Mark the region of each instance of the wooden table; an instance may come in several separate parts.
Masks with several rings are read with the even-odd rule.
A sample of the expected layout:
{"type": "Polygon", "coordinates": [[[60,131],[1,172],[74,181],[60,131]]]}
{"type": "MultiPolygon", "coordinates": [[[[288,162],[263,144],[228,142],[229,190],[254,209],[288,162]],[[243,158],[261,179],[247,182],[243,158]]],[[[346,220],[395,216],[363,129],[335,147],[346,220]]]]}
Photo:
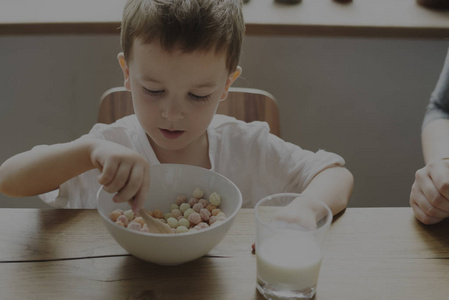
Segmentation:
{"type": "MultiPolygon", "coordinates": [[[[256,272],[256,258],[251,252],[251,245],[254,240],[254,221],[252,209],[242,209],[226,238],[207,256],[183,265],[166,267],[144,262],[126,253],[110,236],[103,226],[101,218],[95,210],[74,210],[0,209],[0,299],[224,299],[263,299],[255,290],[256,272]]],[[[424,226],[415,220],[410,208],[349,208],[333,222],[328,238],[328,248],[322,265],[315,299],[352,300],[449,299],[449,221],[432,226],[424,226]]]]}
{"type": "MultiPolygon", "coordinates": [[[[415,0],[354,0],[346,5],[332,0],[304,0],[299,4],[282,4],[272,0],[250,0],[244,7],[244,15],[247,26],[247,35],[291,35],[336,36],[430,38],[449,38],[449,11],[442,11],[432,10],[419,6],[415,0]]],[[[63,0],[2,0],[0,6],[0,35],[37,34],[118,34],[123,8],[126,0],[79,0],[75,1],[63,0]]]]}

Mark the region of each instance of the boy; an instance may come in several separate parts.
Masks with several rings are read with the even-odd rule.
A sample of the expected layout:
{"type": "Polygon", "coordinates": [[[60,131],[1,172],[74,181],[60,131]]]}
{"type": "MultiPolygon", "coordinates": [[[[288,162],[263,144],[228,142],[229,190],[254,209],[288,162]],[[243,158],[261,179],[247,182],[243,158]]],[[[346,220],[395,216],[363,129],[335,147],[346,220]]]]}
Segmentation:
{"type": "Polygon", "coordinates": [[[267,195],[282,192],[298,192],[311,201],[318,199],[327,203],[335,214],[344,209],[352,190],[353,180],[351,173],[342,167],[344,160],[337,155],[323,151],[313,153],[286,142],[270,134],[267,124],[259,122],[248,124],[226,116],[214,115],[220,102],[226,99],[228,89],[241,73],[238,63],[244,31],[241,0],[204,0],[186,1],[164,0],[129,0],[125,7],[121,31],[122,52],[117,56],[124,75],[124,86],[132,92],[135,115],[126,117],[111,125],[96,124],[89,134],[69,143],[37,147],[9,159],[0,168],[0,191],[11,196],[27,196],[39,194],[46,203],[57,207],[80,208],[95,208],[96,191],[102,184],[107,192],[116,193],[113,200],[119,202],[128,201],[135,212],[141,207],[148,192],[150,168],[152,164],[167,163],[190,164],[210,169],[222,174],[234,182],[241,190],[245,207],[254,206],[257,201],[267,195]]]}

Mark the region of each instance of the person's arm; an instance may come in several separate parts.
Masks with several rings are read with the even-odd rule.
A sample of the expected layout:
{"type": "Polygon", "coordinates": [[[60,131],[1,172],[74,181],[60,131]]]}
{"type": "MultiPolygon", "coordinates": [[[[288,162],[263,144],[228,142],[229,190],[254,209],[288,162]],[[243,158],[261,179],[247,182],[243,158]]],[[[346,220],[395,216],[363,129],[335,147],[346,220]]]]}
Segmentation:
{"type": "Polygon", "coordinates": [[[435,159],[449,158],[449,119],[439,119],[431,122],[425,126],[422,132],[422,146],[424,159],[426,164],[435,159]]]}
{"type": "Polygon", "coordinates": [[[330,167],[322,171],[315,176],[303,192],[287,206],[283,207],[278,211],[276,219],[283,220],[289,222],[296,223],[301,226],[311,229],[316,228],[317,223],[326,214],[322,206],[316,203],[320,201],[324,203],[330,208],[334,216],[346,208],[349,198],[352,193],[354,180],[352,175],[345,167],[330,167]]]}
{"type": "Polygon", "coordinates": [[[96,139],[82,138],[69,143],[44,146],[13,156],[0,166],[0,192],[13,197],[37,195],[57,189],[64,182],[91,169],[98,168],[101,172],[99,183],[104,185],[105,192],[116,193],[113,200],[119,202],[129,201],[135,212],[142,206],[149,187],[149,164],[143,157],[134,151],[123,146],[107,141],[96,139]]]}
{"type": "Polygon", "coordinates": [[[332,211],[334,216],[346,208],[350,196],[353,190],[354,179],[352,173],[344,167],[331,167],[322,171],[315,176],[306,188],[301,194],[301,196],[311,200],[318,200],[325,203],[332,211]]]}

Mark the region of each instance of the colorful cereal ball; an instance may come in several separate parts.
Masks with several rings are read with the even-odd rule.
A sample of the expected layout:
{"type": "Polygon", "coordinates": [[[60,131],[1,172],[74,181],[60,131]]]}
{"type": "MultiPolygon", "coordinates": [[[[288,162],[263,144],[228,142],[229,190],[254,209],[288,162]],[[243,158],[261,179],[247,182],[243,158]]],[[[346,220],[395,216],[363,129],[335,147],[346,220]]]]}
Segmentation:
{"type": "Polygon", "coordinates": [[[117,209],[113,211],[112,212],[110,215],[110,219],[114,222],[116,222],[119,216],[121,216],[123,214],[123,210],[119,209],[117,209]]]}
{"type": "Polygon", "coordinates": [[[196,187],[193,192],[193,197],[194,197],[198,199],[204,198],[203,197],[204,195],[204,191],[202,190],[198,187],[196,187]]]}
{"type": "Polygon", "coordinates": [[[202,219],[199,213],[195,212],[191,213],[188,217],[188,221],[194,225],[195,225],[199,224],[202,220],[202,219]]]}
{"type": "Polygon", "coordinates": [[[189,229],[187,227],[183,226],[178,226],[176,229],[176,233],[184,233],[188,232],[189,229]]]}
{"type": "Polygon", "coordinates": [[[125,228],[126,227],[127,227],[129,223],[129,222],[128,218],[124,215],[120,215],[117,219],[116,221],[117,225],[119,222],[123,224],[125,228]]]}
{"type": "Polygon", "coordinates": [[[209,196],[209,200],[210,204],[214,205],[218,207],[221,203],[221,199],[220,195],[215,192],[213,193],[209,196]]]}
{"type": "Polygon", "coordinates": [[[181,195],[177,195],[175,202],[176,205],[181,206],[181,204],[186,202],[187,199],[185,195],[179,194],[181,195]]]}

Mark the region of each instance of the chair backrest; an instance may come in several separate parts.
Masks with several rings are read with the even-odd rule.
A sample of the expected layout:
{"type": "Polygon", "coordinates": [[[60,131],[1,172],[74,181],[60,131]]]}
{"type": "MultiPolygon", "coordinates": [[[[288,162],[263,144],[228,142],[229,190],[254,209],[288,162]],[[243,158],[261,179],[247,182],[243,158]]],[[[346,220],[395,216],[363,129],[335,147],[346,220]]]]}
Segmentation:
{"type": "MultiPolygon", "coordinates": [[[[269,124],[271,133],[280,136],[280,123],[278,106],[276,100],[272,95],[265,91],[257,89],[245,88],[235,88],[231,87],[226,100],[221,102],[218,108],[217,113],[235,117],[237,119],[248,122],[255,121],[264,121],[269,124]]],[[[134,111],[130,92],[123,87],[108,89],[102,96],[100,100],[100,104],[97,121],[99,123],[110,124],[123,117],[134,113],[134,111]]]]}

